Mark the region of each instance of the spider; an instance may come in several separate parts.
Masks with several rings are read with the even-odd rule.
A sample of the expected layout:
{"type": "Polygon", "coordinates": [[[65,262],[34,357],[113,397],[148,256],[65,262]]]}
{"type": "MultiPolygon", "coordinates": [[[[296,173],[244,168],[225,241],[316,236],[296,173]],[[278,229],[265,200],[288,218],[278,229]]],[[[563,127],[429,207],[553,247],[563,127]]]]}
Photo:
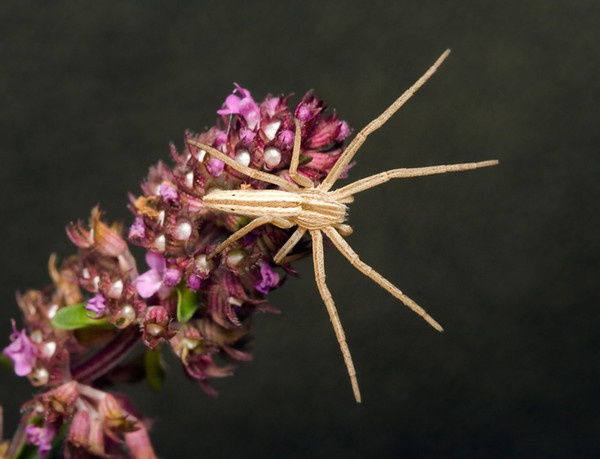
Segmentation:
{"type": "Polygon", "coordinates": [[[327,310],[345,362],[356,401],[360,403],[361,397],[353,361],[333,298],[326,284],[323,244],[323,232],[336,248],[362,273],[371,279],[419,315],[438,331],[443,331],[442,327],[422,308],[389,281],[360,259],[343,237],[352,234],[352,228],[346,224],[347,204],[351,203],[355,194],[382,184],[394,178],[403,178],[469,170],[499,164],[496,160],[448,165],[412,168],[393,169],[361,179],[330,192],[333,186],[368,136],[383,125],[432,76],[451,51],[447,49],[426,72],[388,108],[358,133],[320,184],[315,186],[311,179],[298,173],[301,144],[301,125],[295,118],[295,137],[289,172],[292,182],[278,176],[247,167],[212,147],[193,140],[187,142],[218,159],[233,169],[251,178],[275,185],[279,189],[261,189],[213,190],[203,198],[206,209],[255,218],[246,225],[231,235],[206,257],[211,258],[242,237],[262,225],[271,224],[281,228],[297,227],[290,237],[274,256],[273,261],[278,264],[285,263],[290,252],[308,231],[312,240],[312,252],[316,284],[327,310]]]}

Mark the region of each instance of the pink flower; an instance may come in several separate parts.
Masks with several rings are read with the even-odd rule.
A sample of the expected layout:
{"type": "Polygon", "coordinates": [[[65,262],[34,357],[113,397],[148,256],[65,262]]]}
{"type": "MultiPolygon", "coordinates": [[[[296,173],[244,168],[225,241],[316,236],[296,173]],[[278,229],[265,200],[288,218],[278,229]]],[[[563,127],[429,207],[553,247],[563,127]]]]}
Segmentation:
{"type": "Polygon", "coordinates": [[[37,356],[39,351],[36,346],[27,335],[25,329],[18,333],[14,320],[12,323],[13,328],[13,332],[10,336],[12,343],[3,350],[3,353],[13,361],[15,373],[19,376],[26,376],[31,372],[33,367],[36,362],[37,356]]]}
{"type": "Polygon", "coordinates": [[[165,201],[169,201],[177,204],[178,194],[177,188],[174,184],[167,181],[164,181],[159,188],[159,194],[165,201]]]}
{"type": "Polygon", "coordinates": [[[42,458],[47,458],[51,448],[51,443],[57,431],[52,427],[45,426],[41,427],[31,424],[25,428],[26,436],[27,436],[26,440],[28,444],[38,446],[38,455],[42,458]]]}
{"type": "Polygon", "coordinates": [[[208,171],[212,176],[217,177],[218,177],[223,173],[224,169],[224,163],[218,159],[214,158],[211,158],[208,162],[206,166],[208,171]]]}
{"type": "Polygon", "coordinates": [[[294,141],[294,137],[295,133],[292,130],[286,129],[279,134],[278,139],[281,142],[285,145],[290,146],[292,145],[294,141]]]}
{"type": "Polygon", "coordinates": [[[261,280],[257,283],[255,285],[256,290],[266,295],[272,288],[276,287],[279,281],[279,275],[275,272],[273,270],[270,264],[262,262],[260,266],[260,270],[261,280]]]}
{"type": "Polygon", "coordinates": [[[98,317],[105,311],[106,307],[106,300],[102,294],[98,293],[86,303],[86,310],[90,311],[96,314],[96,317],[98,317]]]}
{"type": "Polygon", "coordinates": [[[145,237],[146,233],[143,218],[139,217],[136,217],[134,222],[131,226],[129,232],[129,238],[134,239],[140,239],[145,237]]]}
{"type": "Polygon", "coordinates": [[[137,277],[133,282],[133,284],[142,298],[149,298],[160,290],[164,286],[169,289],[177,285],[181,278],[181,273],[178,269],[167,268],[165,259],[162,255],[152,251],[148,251],[146,255],[146,261],[151,269],[137,277]]]}
{"type": "Polygon", "coordinates": [[[236,89],[233,94],[229,95],[226,99],[225,104],[226,108],[217,111],[218,114],[223,115],[240,114],[245,120],[248,128],[255,129],[259,123],[261,117],[259,107],[251,96],[250,92],[235,83],[236,89]],[[242,97],[235,95],[236,90],[242,97]]]}

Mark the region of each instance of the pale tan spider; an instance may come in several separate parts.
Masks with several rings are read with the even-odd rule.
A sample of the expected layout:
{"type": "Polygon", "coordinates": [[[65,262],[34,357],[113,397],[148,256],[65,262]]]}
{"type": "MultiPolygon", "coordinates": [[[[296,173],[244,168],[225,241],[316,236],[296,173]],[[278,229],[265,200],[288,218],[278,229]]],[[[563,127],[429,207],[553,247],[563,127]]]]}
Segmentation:
{"type": "Polygon", "coordinates": [[[301,137],[299,120],[295,120],[295,138],[289,173],[293,183],[278,176],[247,167],[212,147],[192,140],[187,142],[220,160],[235,170],[251,178],[273,184],[280,189],[264,189],[214,190],[204,197],[204,203],[207,209],[255,218],[230,236],[207,256],[211,258],[233,243],[259,226],[271,224],[281,228],[298,227],[273,258],[278,265],[287,261],[286,257],[308,230],[311,236],[315,277],[318,288],[326,307],[345,361],[356,401],[360,402],[361,398],[354,365],[334,301],[325,281],[325,275],[322,232],[354,266],[422,317],[439,332],[443,328],[418,305],[390,282],[362,261],[343,238],[353,231],[346,223],[347,205],[353,201],[353,195],[393,179],[428,175],[467,170],[495,165],[499,162],[495,160],[479,162],[405,169],[395,169],[364,178],[333,191],[329,191],[352,159],[369,134],[381,127],[433,74],[450,52],[446,50],[437,60],[430,69],[386,110],[359,132],[345,150],[324,180],[316,187],[308,177],[299,174],[297,170],[299,162],[301,137]]]}

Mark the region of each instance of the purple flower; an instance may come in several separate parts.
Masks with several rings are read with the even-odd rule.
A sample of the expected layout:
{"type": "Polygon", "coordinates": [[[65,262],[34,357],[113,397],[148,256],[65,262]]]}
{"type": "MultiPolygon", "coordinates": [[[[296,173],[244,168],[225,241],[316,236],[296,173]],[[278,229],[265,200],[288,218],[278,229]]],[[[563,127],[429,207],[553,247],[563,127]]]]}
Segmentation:
{"type": "Polygon", "coordinates": [[[169,182],[165,181],[160,185],[159,189],[159,193],[162,198],[166,201],[173,202],[177,202],[178,195],[177,188],[175,185],[169,182]]]}
{"type": "Polygon", "coordinates": [[[140,239],[145,237],[146,233],[144,222],[142,217],[136,217],[134,222],[131,226],[129,232],[129,238],[134,239],[140,239]]]}
{"type": "Polygon", "coordinates": [[[292,145],[294,141],[294,137],[295,133],[289,129],[285,129],[279,134],[278,139],[280,141],[284,144],[290,146],[288,145],[292,145]]]}
{"type": "Polygon", "coordinates": [[[27,335],[25,329],[18,333],[14,320],[12,323],[13,328],[13,332],[10,336],[12,343],[3,350],[3,353],[13,361],[15,373],[19,376],[26,376],[31,372],[36,360],[39,351],[36,346],[27,335]]]}
{"type": "Polygon", "coordinates": [[[240,129],[240,139],[245,142],[249,143],[255,140],[257,134],[253,131],[249,129],[240,129]]]}
{"type": "Polygon", "coordinates": [[[273,270],[269,263],[262,262],[260,268],[261,280],[255,284],[256,290],[266,295],[272,288],[276,287],[279,281],[279,275],[275,272],[273,270]]]}
{"type": "Polygon", "coordinates": [[[200,287],[202,284],[202,280],[197,274],[193,273],[188,276],[187,282],[187,286],[190,290],[197,291],[200,287]]]}
{"type": "Polygon", "coordinates": [[[41,427],[31,424],[25,428],[26,436],[27,436],[26,440],[28,444],[38,446],[38,455],[42,458],[47,458],[51,448],[51,444],[56,432],[54,428],[45,426],[41,427]]]}
{"type": "Polygon", "coordinates": [[[270,117],[274,116],[276,112],[276,110],[281,101],[282,100],[278,97],[274,97],[266,100],[263,105],[266,109],[267,112],[270,117]]]}
{"type": "Polygon", "coordinates": [[[225,104],[226,108],[217,111],[218,114],[223,115],[239,114],[245,119],[247,126],[251,129],[255,129],[260,121],[260,109],[252,97],[249,91],[243,88],[236,83],[236,89],[233,94],[229,95],[226,99],[225,104]],[[236,90],[243,97],[240,97],[235,94],[236,90]]]}
{"type": "Polygon", "coordinates": [[[224,169],[224,163],[218,159],[214,158],[211,158],[208,162],[206,167],[208,171],[211,175],[215,177],[219,177],[222,173],[224,169]]]}
{"type": "Polygon", "coordinates": [[[311,110],[308,106],[304,105],[300,105],[296,110],[296,116],[299,121],[304,122],[308,121],[312,116],[313,114],[311,110]]]}
{"type": "Polygon", "coordinates": [[[178,269],[167,268],[165,259],[162,255],[152,251],[148,251],[146,255],[146,261],[151,269],[137,277],[133,282],[133,284],[142,298],[149,298],[160,290],[163,286],[171,288],[177,285],[181,278],[181,273],[178,269]]]}
{"type": "Polygon", "coordinates": [[[348,138],[352,132],[352,130],[348,124],[347,122],[343,121],[339,123],[339,132],[336,141],[341,142],[348,138]]]}
{"type": "Polygon", "coordinates": [[[106,307],[106,300],[102,294],[98,293],[86,303],[86,310],[96,313],[96,317],[98,317],[105,311],[106,307]]]}

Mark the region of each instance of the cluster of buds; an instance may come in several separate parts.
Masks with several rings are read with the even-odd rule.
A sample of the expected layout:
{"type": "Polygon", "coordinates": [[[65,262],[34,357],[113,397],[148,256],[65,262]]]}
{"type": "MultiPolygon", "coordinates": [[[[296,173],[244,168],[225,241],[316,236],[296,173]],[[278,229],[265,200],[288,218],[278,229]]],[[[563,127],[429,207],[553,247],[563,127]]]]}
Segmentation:
{"type": "MultiPolygon", "coordinates": [[[[247,90],[237,85],[220,110],[217,125],[200,134],[185,133],[183,152],[171,146],[174,168],[161,163],[151,169],[139,196],[130,196],[130,208],[136,218],[124,237],[121,226],[104,222],[99,208],[93,208],[88,226],[78,222],[67,227],[68,236],[78,249],[77,254],[65,259],[58,268],[54,255],[48,265],[53,284],[41,291],[31,290],[17,297],[24,319],[24,328],[13,327],[10,344],[2,352],[13,362],[16,375],[25,376],[44,391],[23,407],[23,418],[6,455],[14,456],[24,442],[36,446],[40,457],[48,457],[57,437],[62,434],[65,457],[154,457],[145,422],[125,398],[98,390],[116,379],[133,382],[145,376],[152,385],[159,386],[162,372],[159,350],[167,345],[181,361],[187,375],[211,396],[217,394],[208,380],[233,374],[233,362],[252,359],[246,347],[253,314],[258,311],[276,311],[266,301],[266,294],[280,286],[286,275],[295,273],[289,264],[277,269],[272,259],[291,232],[266,224],[211,258],[206,256],[231,234],[249,222],[246,217],[209,211],[203,204],[203,196],[212,189],[265,188],[272,185],[246,177],[187,142],[193,140],[213,147],[244,165],[289,179],[289,168],[294,142],[294,118],[300,122],[302,139],[299,172],[317,184],[325,177],[343,151],[343,143],[352,130],[334,114],[325,115],[326,106],[312,92],[305,95],[292,111],[288,106],[289,97],[268,97],[258,105],[247,90]],[[148,270],[140,274],[129,244],[145,248],[148,270]],[[128,362],[124,359],[140,340],[146,353],[145,366],[140,368],[139,360],[128,362]]],[[[306,244],[298,244],[298,257],[307,251],[306,244]]]]}

